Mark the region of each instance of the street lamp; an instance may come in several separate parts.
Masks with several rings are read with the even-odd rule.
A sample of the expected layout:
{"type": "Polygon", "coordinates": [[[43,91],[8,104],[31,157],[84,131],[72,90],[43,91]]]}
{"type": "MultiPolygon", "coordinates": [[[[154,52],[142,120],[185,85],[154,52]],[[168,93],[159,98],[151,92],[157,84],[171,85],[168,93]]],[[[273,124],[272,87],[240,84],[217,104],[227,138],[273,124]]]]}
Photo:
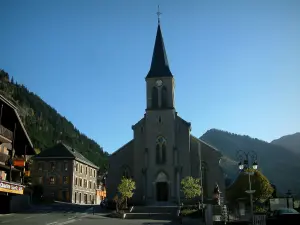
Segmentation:
{"type": "MultiPolygon", "coordinates": [[[[289,205],[290,201],[291,197],[292,199],[292,195],[291,190],[288,190],[288,192],[286,194],[287,199],[286,197],[287,201],[287,208],[290,208],[290,204],[289,205]]],[[[293,207],[294,206],[291,207],[292,209],[293,207]]]]}
{"type": "Polygon", "coordinates": [[[253,168],[251,169],[256,170],[258,169],[257,158],[257,154],[253,151],[245,152],[241,150],[237,152],[237,157],[239,161],[239,163],[238,165],[240,170],[246,172],[244,173],[248,175],[249,188],[250,189],[245,192],[248,193],[250,195],[250,199],[251,215],[252,224],[254,224],[253,202],[253,195],[255,192],[255,190],[252,190],[251,177],[255,173],[252,171],[253,172],[245,170],[248,169],[253,168]],[[251,164],[252,162],[252,166],[251,164]]]}

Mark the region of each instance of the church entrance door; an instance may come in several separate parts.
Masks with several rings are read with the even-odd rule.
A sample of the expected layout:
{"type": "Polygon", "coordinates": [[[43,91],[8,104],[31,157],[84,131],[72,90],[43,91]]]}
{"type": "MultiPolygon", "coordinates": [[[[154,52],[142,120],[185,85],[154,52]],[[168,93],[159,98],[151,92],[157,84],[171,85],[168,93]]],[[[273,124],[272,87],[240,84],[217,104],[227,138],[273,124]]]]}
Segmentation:
{"type": "Polygon", "coordinates": [[[157,201],[163,202],[167,202],[168,200],[169,193],[168,188],[168,183],[166,182],[157,182],[156,185],[156,193],[157,201]]]}

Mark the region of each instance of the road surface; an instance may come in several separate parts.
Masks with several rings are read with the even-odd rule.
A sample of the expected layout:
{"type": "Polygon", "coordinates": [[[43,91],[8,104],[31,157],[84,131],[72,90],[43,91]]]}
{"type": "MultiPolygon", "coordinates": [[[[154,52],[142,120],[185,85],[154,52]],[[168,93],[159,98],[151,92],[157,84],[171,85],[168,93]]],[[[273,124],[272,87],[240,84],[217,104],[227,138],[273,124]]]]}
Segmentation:
{"type": "Polygon", "coordinates": [[[179,224],[169,221],[147,220],[140,220],[116,219],[107,217],[107,212],[102,211],[99,206],[95,209],[95,213],[94,215],[91,206],[65,205],[56,204],[49,206],[44,206],[36,207],[24,213],[18,213],[6,215],[0,215],[0,225],[65,225],[69,224],[72,225],[137,225],[157,225],[168,224],[168,225],[179,224]]]}

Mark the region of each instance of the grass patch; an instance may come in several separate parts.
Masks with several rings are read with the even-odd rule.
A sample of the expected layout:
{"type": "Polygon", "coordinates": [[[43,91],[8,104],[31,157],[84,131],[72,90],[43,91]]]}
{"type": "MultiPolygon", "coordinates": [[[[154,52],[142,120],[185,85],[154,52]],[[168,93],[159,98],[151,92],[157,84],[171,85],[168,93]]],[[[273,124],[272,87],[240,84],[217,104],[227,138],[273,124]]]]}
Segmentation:
{"type": "Polygon", "coordinates": [[[197,218],[201,218],[202,216],[202,214],[200,210],[194,209],[189,209],[185,208],[187,209],[182,209],[181,212],[182,216],[184,217],[197,218]]]}

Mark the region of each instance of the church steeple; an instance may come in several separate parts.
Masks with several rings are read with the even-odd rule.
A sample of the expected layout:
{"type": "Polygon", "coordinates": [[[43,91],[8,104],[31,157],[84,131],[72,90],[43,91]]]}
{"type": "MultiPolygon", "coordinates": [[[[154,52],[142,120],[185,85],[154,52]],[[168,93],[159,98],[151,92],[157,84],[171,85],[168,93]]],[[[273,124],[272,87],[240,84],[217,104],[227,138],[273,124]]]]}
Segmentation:
{"type": "Polygon", "coordinates": [[[173,77],[173,76],[170,70],[166,52],[162,35],[160,24],[160,19],[159,17],[161,13],[158,10],[157,16],[158,14],[158,24],[154,49],[153,52],[152,61],[150,69],[146,78],[150,78],[167,77],[173,77]]]}

